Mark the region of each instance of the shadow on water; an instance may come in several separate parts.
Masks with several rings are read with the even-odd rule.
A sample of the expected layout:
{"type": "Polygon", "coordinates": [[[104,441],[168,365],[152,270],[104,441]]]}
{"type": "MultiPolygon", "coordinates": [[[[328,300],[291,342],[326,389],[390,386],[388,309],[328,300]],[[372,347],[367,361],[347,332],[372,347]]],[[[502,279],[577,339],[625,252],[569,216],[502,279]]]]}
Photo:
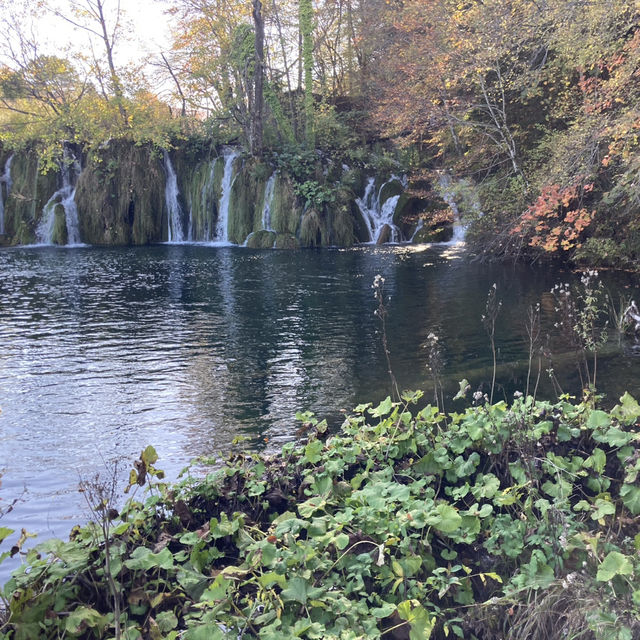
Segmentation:
{"type": "MultiPolygon", "coordinates": [[[[491,382],[491,351],[480,319],[493,282],[504,305],[496,324],[500,388],[495,398],[524,389],[527,366],[525,317],[528,306],[540,303],[543,331],[554,337],[552,285],[575,278],[571,274],[544,269],[467,263],[457,247],[393,246],[315,251],[255,251],[230,247],[164,245],[134,249],[13,249],[0,251],[0,408],[0,469],[3,475],[0,497],[7,501],[27,487],[27,498],[2,520],[2,526],[63,536],[84,511],[76,481],[115,459],[132,461],[148,443],[155,445],[161,457],[159,466],[173,476],[193,457],[229,449],[236,435],[249,436],[251,445],[274,448],[296,436],[295,412],[308,409],[338,425],[341,413],[364,401],[378,402],[390,392],[371,283],[378,273],[384,277],[388,311],[388,335],[394,372],[401,387],[432,392],[424,348],[431,331],[440,337],[447,390],[453,394],[463,376],[476,388],[491,382]]],[[[613,334],[599,365],[599,388],[613,400],[626,389],[640,396],[640,359],[632,341],[617,343],[613,334]]],[[[557,355],[554,364],[568,391],[580,391],[570,353],[557,355]]],[[[638,280],[611,277],[606,283],[614,296],[637,292],[638,280]]],[[[542,385],[541,394],[552,394],[551,387],[542,385]]]]}

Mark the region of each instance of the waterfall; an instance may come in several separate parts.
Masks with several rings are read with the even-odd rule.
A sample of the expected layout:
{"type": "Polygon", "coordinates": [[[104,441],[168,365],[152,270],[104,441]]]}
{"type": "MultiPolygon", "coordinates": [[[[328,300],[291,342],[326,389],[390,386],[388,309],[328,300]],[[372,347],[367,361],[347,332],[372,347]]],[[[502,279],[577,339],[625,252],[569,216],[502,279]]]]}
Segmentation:
{"type": "Polygon", "coordinates": [[[59,204],[63,207],[67,234],[67,246],[82,245],[79,229],[78,211],[74,200],[77,180],[81,172],[81,166],[73,153],[65,145],[63,155],[63,160],[61,167],[62,187],[55,192],[43,207],[43,215],[36,231],[37,243],[49,245],[54,244],[55,212],[59,204]]]}
{"type": "Polygon", "coordinates": [[[356,202],[368,227],[370,236],[369,242],[374,243],[378,243],[384,228],[387,227],[390,231],[390,242],[399,242],[401,238],[400,230],[393,222],[393,218],[400,196],[398,195],[390,197],[381,205],[380,200],[384,187],[393,181],[400,181],[404,186],[404,182],[394,174],[388,181],[383,184],[377,192],[375,188],[375,176],[368,179],[364,194],[362,198],[357,198],[356,202]]]}
{"type": "Polygon", "coordinates": [[[11,163],[13,158],[13,154],[11,154],[6,161],[4,173],[0,178],[0,235],[5,234],[5,222],[4,218],[5,202],[9,195],[12,186],[12,182],[10,172],[11,163]],[[5,184],[5,195],[3,196],[2,184],[5,184]]]}
{"type": "MultiPolygon", "coordinates": [[[[183,212],[178,200],[179,191],[177,183],[177,178],[168,153],[165,149],[164,154],[164,164],[167,177],[165,187],[165,200],[168,213],[168,243],[181,243],[185,241],[183,223],[183,212]]],[[[191,219],[189,222],[189,231],[191,234],[191,219]]]]}
{"type": "Polygon", "coordinates": [[[465,242],[466,226],[462,222],[460,213],[451,184],[451,176],[447,173],[442,173],[439,178],[438,182],[439,190],[443,199],[453,212],[453,234],[451,239],[445,244],[454,245],[465,242]]]}
{"type": "Polygon", "coordinates": [[[276,176],[275,171],[270,177],[265,186],[264,201],[262,215],[262,230],[274,231],[271,226],[271,211],[275,190],[275,185],[276,176]]]}
{"type": "Polygon", "coordinates": [[[223,176],[221,186],[221,196],[219,204],[218,219],[216,226],[215,233],[216,241],[221,242],[228,243],[228,220],[230,200],[233,183],[233,164],[235,159],[238,155],[238,152],[233,150],[225,150],[224,156],[225,162],[223,176]]]}
{"type": "Polygon", "coordinates": [[[423,219],[419,219],[415,230],[411,237],[410,242],[413,242],[416,236],[423,227],[424,225],[424,221],[423,219]]]}

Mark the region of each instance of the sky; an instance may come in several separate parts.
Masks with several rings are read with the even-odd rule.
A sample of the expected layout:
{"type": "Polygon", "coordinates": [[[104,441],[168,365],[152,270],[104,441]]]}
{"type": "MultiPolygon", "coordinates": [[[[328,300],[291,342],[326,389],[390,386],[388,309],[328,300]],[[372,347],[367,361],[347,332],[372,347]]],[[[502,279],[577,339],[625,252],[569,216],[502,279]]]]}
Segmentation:
{"type": "MultiPolygon", "coordinates": [[[[167,16],[162,11],[167,7],[167,3],[160,0],[120,0],[120,5],[129,19],[132,29],[130,40],[119,43],[116,51],[118,63],[137,62],[146,55],[169,47],[170,39],[167,16]]],[[[49,14],[36,21],[35,26],[37,36],[42,52],[50,54],[60,53],[69,44],[80,50],[87,46],[87,35],[77,28],[61,19],[49,14]]],[[[0,0],[0,19],[13,15],[20,10],[20,6],[28,8],[33,4],[33,0],[0,0]]],[[[105,9],[117,7],[117,0],[105,0],[105,9]]],[[[54,0],[63,12],[68,5],[65,0],[54,0]]]]}

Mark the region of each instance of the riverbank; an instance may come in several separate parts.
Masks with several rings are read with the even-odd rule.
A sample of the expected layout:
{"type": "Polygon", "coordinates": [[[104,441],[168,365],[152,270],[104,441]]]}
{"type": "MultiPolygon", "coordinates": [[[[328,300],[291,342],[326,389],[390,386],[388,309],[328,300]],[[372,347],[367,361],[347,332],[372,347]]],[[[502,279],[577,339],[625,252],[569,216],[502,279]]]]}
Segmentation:
{"type": "Polygon", "coordinates": [[[334,435],[310,413],[300,414],[302,444],[288,443],[277,456],[239,453],[219,462],[205,478],[189,478],[174,487],[163,484],[155,450],[148,446],[132,469],[130,480],[133,496],[119,515],[112,511],[110,479],[92,481],[83,486],[99,523],[74,530],[69,541],[52,540],[26,554],[26,564],[4,588],[8,608],[0,638],[106,637],[147,638],[440,638],[540,638],[583,632],[584,637],[630,639],[639,633],[640,596],[639,527],[640,513],[638,403],[626,393],[609,414],[594,408],[590,402],[573,404],[566,398],[555,404],[523,398],[491,405],[478,395],[474,405],[445,416],[436,407],[414,408],[421,394],[405,394],[401,403],[387,399],[377,406],[359,405],[334,435]]]}

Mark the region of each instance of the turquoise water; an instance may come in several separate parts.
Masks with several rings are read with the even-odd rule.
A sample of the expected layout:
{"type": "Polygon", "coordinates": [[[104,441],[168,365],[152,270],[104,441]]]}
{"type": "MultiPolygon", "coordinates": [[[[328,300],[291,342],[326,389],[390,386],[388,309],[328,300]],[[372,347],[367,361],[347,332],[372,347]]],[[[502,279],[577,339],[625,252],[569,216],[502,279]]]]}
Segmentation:
{"type": "MultiPolygon", "coordinates": [[[[438,334],[444,362],[443,375],[451,396],[462,376],[489,391],[491,352],[481,318],[489,289],[494,282],[503,305],[496,327],[499,369],[497,399],[524,389],[527,364],[525,318],[527,306],[541,302],[544,334],[549,333],[556,371],[567,390],[579,390],[572,359],[556,330],[550,289],[555,283],[573,279],[571,274],[537,268],[477,264],[465,260],[457,247],[366,247],[344,250],[261,252],[232,247],[178,246],[166,245],[135,249],[8,249],[0,252],[0,469],[3,473],[0,497],[4,503],[23,493],[23,499],[1,521],[2,526],[37,532],[40,537],[65,536],[72,525],[86,517],[77,482],[121,460],[123,472],[146,445],[153,444],[161,455],[158,465],[172,477],[194,456],[229,450],[236,435],[248,436],[247,446],[273,449],[296,436],[295,411],[310,409],[337,426],[341,413],[361,402],[381,400],[391,392],[372,287],[376,273],[385,277],[389,345],[394,373],[401,387],[432,391],[425,346],[429,333],[438,334]]],[[[599,364],[599,387],[612,401],[626,389],[640,396],[640,359],[634,340],[611,337],[599,364]]],[[[638,295],[637,278],[606,279],[612,297],[638,295]]],[[[541,394],[553,394],[543,371],[541,394]]],[[[0,569],[0,583],[6,578],[7,567],[0,569]]]]}

